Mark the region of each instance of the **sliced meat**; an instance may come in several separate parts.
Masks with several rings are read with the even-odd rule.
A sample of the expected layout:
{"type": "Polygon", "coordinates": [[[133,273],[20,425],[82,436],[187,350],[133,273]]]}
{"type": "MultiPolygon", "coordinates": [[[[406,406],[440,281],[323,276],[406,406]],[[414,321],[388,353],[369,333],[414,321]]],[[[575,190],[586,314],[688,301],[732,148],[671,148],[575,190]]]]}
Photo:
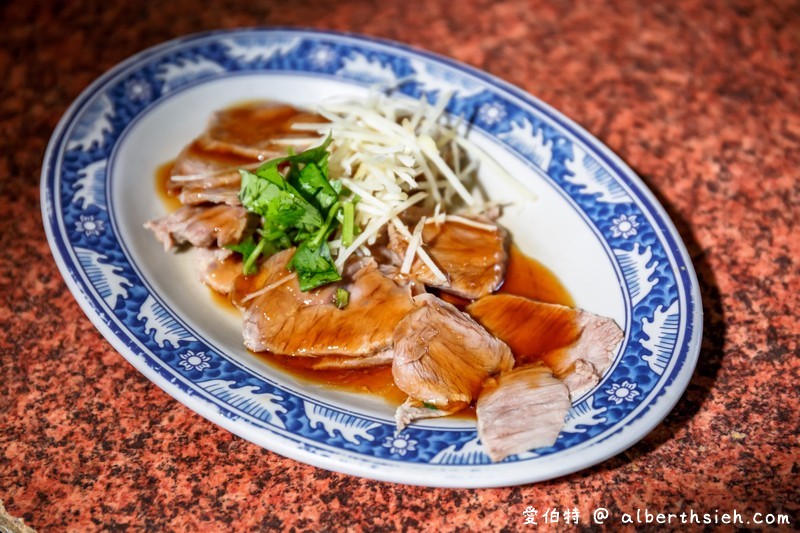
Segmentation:
{"type": "Polygon", "coordinates": [[[207,187],[235,184],[238,186],[240,179],[239,168],[254,168],[260,163],[256,157],[246,157],[204,149],[196,140],[181,151],[172,168],[171,175],[166,186],[172,190],[178,189],[191,183],[203,182],[207,187]]]}
{"type": "Polygon", "coordinates": [[[178,199],[185,205],[198,205],[208,203],[234,205],[242,205],[239,197],[240,187],[240,182],[217,186],[209,186],[207,182],[201,180],[198,182],[192,182],[183,187],[178,195],[178,199]]]}
{"type": "Polygon", "coordinates": [[[532,365],[517,368],[494,379],[488,380],[477,401],[478,434],[485,449],[492,461],[501,461],[508,456],[533,449],[552,446],[556,441],[570,406],[569,391],[563,382],[554,377],[550,368],[540,362],[532,365]]]}
{"type": "Polygon", "coordinates": [[[322,139],[315,133],[293,130],[292,125],[297,122],[325,122],[319,115],[302,112],[291,106],[272,103],[254,103],[254,104],[239,106],[220,111],[214,114],[206,131],[197,141],[199,146],[207,150],[256,159],[262,161],[287,155],[287,148],[292,147],[298,152],[321,143],[322,139]],[[278,138],[285,141],[274,142],[278,138]]]}
{"type": "Polygon", "coordinates": [[[401,320],[394,332],[394,358],[392,371],[396,385],[413,399],[443,410],[459,409],[467,406],[476,398],[485,380],[491,375],[512,369],[514,362],[511,351],[506,344],[491,335],[470,317],[453,306],[429,294],[422,294],[414,298],[417,308],[401,320]]]}
{"type": "Polygon", "coordinates": [[[415,420],[423,419],[444,417],[456,413],[466,406],[458,402],[446,408],[440,408],[409,397],[396,411],[395,416],[397,431],[401,431],[409,424],[415,420]]]}
{"type": "Polygon", "coordinates": [[[601,371],[591,363],[582,359],[577,359],[571,371],[567,372],[563,378],[563,382],[571,392],[571,397],[576,398],[586,391],[594,387],[601,380],[604,371],[601,371]]]}
{"type": "Polygon", "coordinates": [[[242,206],[215,205],[210,207],[200,206],[184,206],[164,217],[146,223],[144,227],[153,231],[157,239],[164,244],[165,250],[169,250],[178,245],[188,243],[197,247],[223,246],[238,243],[253,219],[242,206]]]}
{"type": "MultiPolygon", "coordinates": [[[[494,228],[488,230],[482,227],[475,227],[463,222],[449,221],[439,224],[427,223],[422,232],[422,238],[424,249],[439,268],[448,278],[448,282],[443,283],[417,256],[411,266],[411,275],[425,284],[468,299],[475,299],[499,289],[505,273],[507,258],[507,233],[500,227],[488,221],[477,221],[480,225],[494,228]]],[[[408,240],[390,224],[389,231],[390,247],[398,264],[402,264],[408,247],[408,240]]]]}
{"type": "Polygon", "coordinates": [[[393,358],[393,351],[389,348],[365,357],[351,357],[331,356],[321,357],[317,358],[312,366],[313,370],[345,370],[371,368],[391,365],[393,358]]]}
{"type": "Polygon", "coordinates": [[[556,377],[565,381],[574,397],[595,385],[613,362],[614,351],[622,339],[623,333],[613,320],[581,310],[554,304],[541,303],[519,296],[499,294],[486,296],[469,305],[465,310],[491,332],[510,346],[519,366],[541,360],[550,367],[556,377]]]}
{"type": "Polygon", "coordinates": [[[224,187],[238,187],[240,182],[239,168],[254,170],[265,160],[285,156],[290,147],[298,151],[320,143],[320,139],[317,133],[293,130],[291,125],[297,122],[325,122],[319,115],[302,112],[290,106],[271,103],[255,103],[230,108],[214,114],[205,132],[182,151],[174,163],[170,178],[166,187],[176,195],[191,185],[192,191],[186,193],[186,203],[197,204],[203,202],[236,204],[232,195],[226,195],[220,202],[208,195],[221,193],[217,189],[224,187]]]}
{"type": "Polygon", "coordinates": [[[300,292],[296,274],[288,272],[286,267],[295,250],[289,249],[271,256],[255,275],[238,277],[232,293],[232,302],[243,312],[243,329],[245,346],[254,351],[269,351],[277,354],[310,356],[337,355],[356,357],[372,356],[391,348],[393,332],[397,324],[413,307],[410,290],[399,286],[381,273],[371,258],[360,259],[346,265],[343,280],[308,292],[300,292]],[[350,294],[348,307],[339,310],[333,302],[337,288],[345,288],[350,294]]]}
{"type": "Polygon", "coordinates": [[[242,274],[243,266],[241,256],[225,248],[212,249],[208,248],[198,248],[195,254],[195,267],[199,279],[213,290],[221,294],[228,294],[232,288],[235,281],[242,274]]]}
{"type": "Polygon", "coordinates": [[[381,272],[401,286],[408,286],[413,297],[426,292],[424,285],[405,274],[400,273],[400,269],[396,265],[390,264],[380,264],[379,268],[381,272]]]}

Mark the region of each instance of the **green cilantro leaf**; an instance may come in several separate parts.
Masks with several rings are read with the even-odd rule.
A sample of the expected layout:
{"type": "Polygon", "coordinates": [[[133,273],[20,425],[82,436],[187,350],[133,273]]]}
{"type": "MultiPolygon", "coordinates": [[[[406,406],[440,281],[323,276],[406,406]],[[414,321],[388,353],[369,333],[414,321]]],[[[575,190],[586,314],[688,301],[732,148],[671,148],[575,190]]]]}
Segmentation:
{"type": "Polygon", "coordinates": [[[243,241],[239,243],[226,245],[225,248],[230,250],[241,254],[245,259],[251,255],[255,250],[257,246],[252,235],[250,235],[243,241]]]}
{"type": "Polygon", "coordinates": [[[341,277],[336,268],[330,254],[330,250],[327,242],[323,242],[316,249],[312,249],[309,245],[309,241],[304,241],[298,248],[290,261],[288,266],[297,272],[301,291],[307,291],[328,283],[341,280],[341,277]]]}
{"type": "Polygon", "coordinates": [[[325,174],[327,174],[327,161],[329,157],[328,147],[329,147],[332,141],[332,136],[329,134],[325,141],[321,145],[304,151],[298,154],[295,154],[272,161],[278,161],[279,163],[290,160],[295,163],[302,163],[306,164],[311,163],[315,163],[322,168],[324,167],[325,174]]]}
{"type": "Polygon", "coordinates": [[[242,205],[249,211],[259,214],[264,218],[265,226],[271,230],[306,229],[310,230],[318,228],[323,224],[324,220],[319,210],[308,202],[292,187],[286,181],[275,168],[259,169],[256,174],[245,170],[240,170],[242,178],[240,194],[242,205]]]}
{"type": "Polygon", "coordinates": [[[243,261],[243,271],[244,275],[249,275],[255,273],[256,270],[255,265],[257,259],[261,254],[264,248],[265,241],[262,239],[257,245],[252,235],[250,235],[243,241],[237,244],[226,245],[225,248],[241,254],[243,261]]]}
{"type": "Polygon", "coordinates": [[[298,246],[287,267],[297,272],[301,290],[306,291],[341,278],[333,262],[327,240],[340,223],[339,212],[343,209],[339,198],[343,186],[340,180],[329,181],[328,170],[329,146],[332,141],[330,134],[323,144],[297,154],[290,151],[289,155],[268,161],[253,172],[241,170],[240,200],[247,210],[262,217],[263,226],[258,232],[261,238],[257,242],[250,238],[233,249],[243,255],[245,275],[253,272],[259,255],[269,256],[282,249],[298,246]]]}
{"type": "Polygon", "coordinates": [[[292,185],[303,194],[311,203],[315,203],[318,208],[323,211],[327,211],[332,205],[338,201],[338,194],[320,168],[317,164],[309,163],[298,173],[293,175],[292,185]]]}

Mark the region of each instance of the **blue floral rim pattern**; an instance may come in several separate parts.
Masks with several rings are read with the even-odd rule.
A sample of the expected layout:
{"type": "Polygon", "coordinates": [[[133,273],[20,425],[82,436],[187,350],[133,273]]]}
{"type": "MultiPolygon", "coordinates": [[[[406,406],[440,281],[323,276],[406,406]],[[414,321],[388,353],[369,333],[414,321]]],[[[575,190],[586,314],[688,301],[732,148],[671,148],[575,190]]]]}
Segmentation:
{"type": "Polygon", "coordinates": [[[127,359],[178,399],[231,430],[276,451],[321,466],[382,479],[415,482],[397,468],[406,465],[455,476],[450,482],[422,481],[425,485],[481,486],[533,481],[576,470],[619,452],[643,436],[667,414],[685,388],[698,357],[701,317],[699,293],[690,260],[668,217],[632,171],[602,145],[563,116],[518,89],[463,65],[392,43],[336,33],[283,29],[218,32],[193,36],[152,48],[114,68],[85,91],[63,118],[49,145],[42,176],[42,204],[50,246],[72,291],[94,323],[127,359]],[[408,80],[399,89],[408,96],[435,98],[438,93],[453,92],[448,112],[470,118],[474,126],[535,168],[574,207],[601,240],[619,276],[627,304],[624,342],[613,366],[600,385],[573,405],[561,435],[553,447],[510,457],[500,464],[491,464],[474,431],[412,426],[397,434],[393,422],[359,415],[282,387],[210,346],[199,332],[192,331],[148,287],[115,230],[114,206],[109,193],[113,176],[106,172],[115,146],[128,127],[156,103],[189,87],[234,75],[257,75],[264,72],[292,74],[338,80],[362,87],[408,80]],[[491,472],[521,463],[530,471],[499,482],[491,472]],[[572,460],[568,466],[547,467],[594,446],[597,450],[590,460],[572,460]],[[476,471],[490,473],[485,479],[465,477],[476,471]]]}

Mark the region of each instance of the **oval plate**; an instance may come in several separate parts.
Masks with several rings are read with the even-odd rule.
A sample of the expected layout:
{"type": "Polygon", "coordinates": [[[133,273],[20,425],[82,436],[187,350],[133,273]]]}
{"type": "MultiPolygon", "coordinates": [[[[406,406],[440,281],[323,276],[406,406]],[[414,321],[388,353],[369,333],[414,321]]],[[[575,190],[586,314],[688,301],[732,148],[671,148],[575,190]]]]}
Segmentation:
{"type": "Polygon", "coordinates": [[[431,486],[468,487],[506,486],[543,480],[580,470],[621,452],[647,434],[667,415],[687,386],[699,353],[702,311],[697,282],[685,248],[664,210],[632,171],[597,140],[556,111],[522,91],[488,75],[452,61],[397,44],[352,35],[283,29],[214,32],[175,40],[140,53],[104,74],[75,101],[56,128],[46,153],[41,182],[41,199],[49,245],[68,286],[94,325],[129,362],[160,387],[199,414],[242,437],[285,456],[328,469],[376,479],[431,486]],[[580,307],[615,319],[626,333],[612,366],[597,387],[574,402],[557,444],[492,464],[481,447],[473,422],[463,419],[424,421],[396,434],[392,406],[378,398],[332,390],[293,378],[242,348],[239,318],[213,303],[210,296],[193,277],[189,254],[166,254],[141,224],[167,212],[157,194],[153,176],[158,166],[174,158],[183,146],[202,131],[211,111],[245,100],[270,98],[308,107],[328,97],[365,95],[374,84],[396,84],[404,79],[399,92],[415,98],[454,94],[447,110],[472,122],[470,138],[517,178],[505,182],[485,167],[480,177],[491,198],[511,203],[502,220],[520,247],[556,272],[580,307]]]}

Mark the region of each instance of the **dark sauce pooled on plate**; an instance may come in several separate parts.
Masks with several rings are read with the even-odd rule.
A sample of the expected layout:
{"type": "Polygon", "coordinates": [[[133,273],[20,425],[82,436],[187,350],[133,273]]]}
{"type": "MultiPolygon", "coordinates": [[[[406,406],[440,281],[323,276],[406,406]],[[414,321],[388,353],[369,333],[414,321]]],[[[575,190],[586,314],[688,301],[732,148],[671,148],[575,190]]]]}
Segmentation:
{"type": "Polygon", "coordinates": [[[160,199],[167,210],[171,212],[181,207],[181,203],[173,190],[169,188],[169,182],[174,166],[174,161],[170,161],[159,166],[156,171],[156,190],[160,199]]]}

